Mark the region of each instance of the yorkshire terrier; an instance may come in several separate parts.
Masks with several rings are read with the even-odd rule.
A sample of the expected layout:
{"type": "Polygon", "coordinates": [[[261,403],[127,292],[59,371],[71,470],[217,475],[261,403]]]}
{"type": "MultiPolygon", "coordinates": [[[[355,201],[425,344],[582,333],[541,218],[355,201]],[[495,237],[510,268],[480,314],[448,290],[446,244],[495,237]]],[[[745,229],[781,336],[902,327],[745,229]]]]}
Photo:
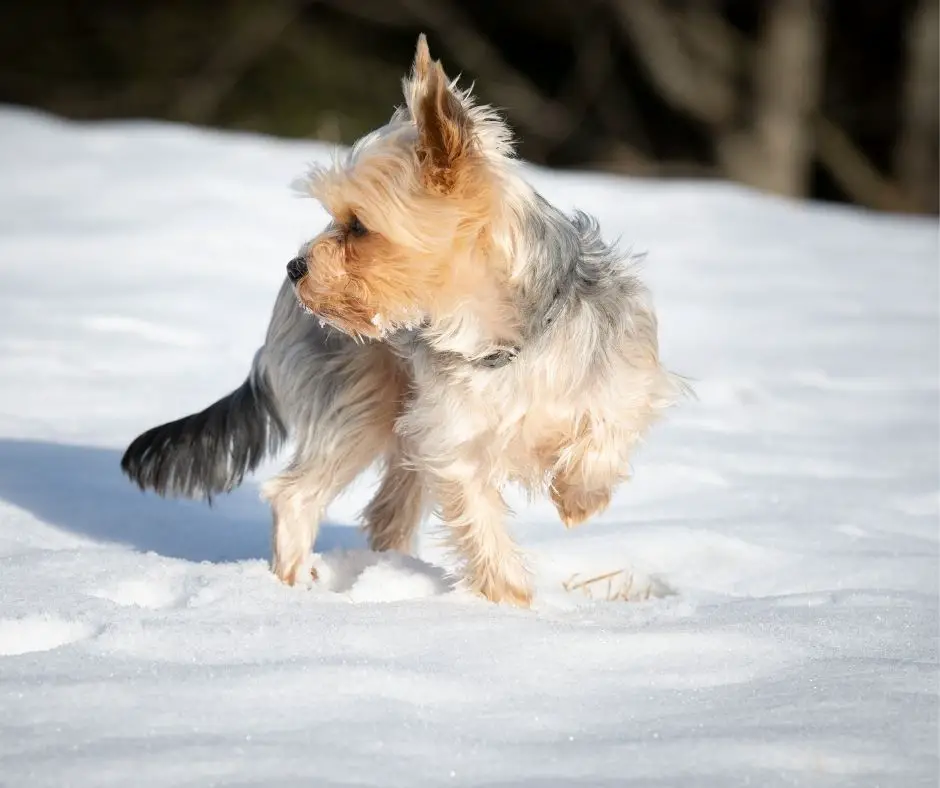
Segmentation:
{"type": "Polygon", "coordinates": [[[550,204],[521,177],[508,127],[493,108],[480,105],[432,60],[423,34],[418,40],[412,73],[403,80],[405,105],[331,166],[313,168],[301,184],[328,212],[331,222],[289,262],[263,346],[256,354],[248,378],[238,389],[201,412],[152,429],[133,440],[122,460],[123,471],[142,488],[164,495],[204,498],[233,489],[288,437],[296,447],[288,468],[262,487],[273,510],[272,571],[291,585],[308,569],[320,519],[331,500],[377,459],[383,460],[383,478],[362,517],[373,550],[410,551],[417,526],[433,506],[443,522],[467,588],[492,601],[527,606],[533,594],[524,558],[505,528],[508,511],[501,489],[514,482],[533,494],[547,492],[567,528],[605,510],[617,485],[630,477],[630,454],[659,413],[679,398],[685,384],[659,364],[656,314],[629,258],[602,239],[597,222],[580,211],[568,216],[550,204]]]}

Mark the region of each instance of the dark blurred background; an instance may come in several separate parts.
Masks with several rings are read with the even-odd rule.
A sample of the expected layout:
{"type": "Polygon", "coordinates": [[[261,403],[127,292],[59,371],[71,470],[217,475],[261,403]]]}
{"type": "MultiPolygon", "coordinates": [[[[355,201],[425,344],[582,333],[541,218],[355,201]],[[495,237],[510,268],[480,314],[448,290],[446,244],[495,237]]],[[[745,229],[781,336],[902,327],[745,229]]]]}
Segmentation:
{"type": "Polygon", "coordinates": [[[653,176],[726,178],[779,194],[845,202],[886,211],[938,214],[938,0],[407,0],[5,0],[0,13],[0,102],[34,106],[74,118],[152,118],[346,143],[385,121],[400,98],[400,78],[410,65],[417,33],[426,31],[433,56],[443,58],[448,73],[476,81],[479,97],[502,108],[521,139],[520,155],[538,164],[653,176]]]}

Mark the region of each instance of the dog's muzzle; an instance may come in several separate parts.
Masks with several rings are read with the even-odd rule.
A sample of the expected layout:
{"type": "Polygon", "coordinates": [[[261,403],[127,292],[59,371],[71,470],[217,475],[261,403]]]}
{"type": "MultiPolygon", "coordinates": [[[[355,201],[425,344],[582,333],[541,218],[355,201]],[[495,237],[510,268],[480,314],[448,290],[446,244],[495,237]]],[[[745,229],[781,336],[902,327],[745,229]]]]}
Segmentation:
{"type": "Polygon", "coordinates": [[[308,272],[308,267],[304,256],[298,256],[289,261],[286,267],[288,277],[291,283],[295,284],[301,280],[308,272]]]}

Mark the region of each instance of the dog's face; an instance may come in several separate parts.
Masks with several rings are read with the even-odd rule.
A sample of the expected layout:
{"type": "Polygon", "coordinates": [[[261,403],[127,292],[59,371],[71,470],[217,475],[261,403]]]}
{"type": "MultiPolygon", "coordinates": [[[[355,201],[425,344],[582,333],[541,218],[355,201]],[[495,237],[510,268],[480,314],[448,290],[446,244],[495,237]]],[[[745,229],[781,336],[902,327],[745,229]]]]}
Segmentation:
{"type": "Polygon", "coordinates": [[[432,62],[423,35],[419,40],[412,74],[404,82],[406,107],[397,111],[388,125],[358,142],[345,161],[312,171],[305,185],[332,217],[325,230],[305,245],[300,256],[287,265],[299,302],[317,316],[349,334],[378,338],[396,328],[418,324],[451,307],[482,273],[474,267],[486,266],[487,227],[499,195],[493,165],[510,152],[507,129],[487,107],[474,107],[468,95],[454,90],[439,62],[432,62]]]}

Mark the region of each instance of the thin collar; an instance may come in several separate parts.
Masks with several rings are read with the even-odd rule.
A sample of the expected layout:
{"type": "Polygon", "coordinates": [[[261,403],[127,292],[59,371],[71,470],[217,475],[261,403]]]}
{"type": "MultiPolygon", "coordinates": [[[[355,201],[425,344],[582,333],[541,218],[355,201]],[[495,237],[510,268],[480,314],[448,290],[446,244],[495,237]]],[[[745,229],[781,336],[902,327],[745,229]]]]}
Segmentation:
{"type": "Polygon", "coordinates": [[[481,358],[471,361],[474,365],[492,369],[501,368],[512,362],[518,355],[521,351],[521,347],[515,346],[510,348],[502,348],[481,358]]]}
{"type": "MultiPolygon", "coordinates": [[[[492,369],[496,369],[504,367],[516,359],[522,350],[522,346],[515,346],[502,348],[481,358],[473,360],[467,359],[472,365],[492,369]]],[[[562,289],[558,288],[555,293],[547,309],[543,323],[546,327],[553,322],[558,313],[562,289]]]]}
{"type": "MultiPolygon", "coordinates": [[[[462,354],[456,353],[444,354],[462,359],[464,363],[477,367],[488,369],[500,369],[512,363],[521,353],[523,349],[521,345],[499,347],[496,351],[481,357],[475,358],[462,354]]],[[[562,292],[559,287],[555,293],[546,311],[543,323],[545,327],[549,326],[559,314],[561,307],[560,303],[562,292]]],[[[411,338],[411,342],[417,341],[423,344],[428,344],[421,335],[420,328],[408,332],[411,338]]],[[[420,327],[426,327],[426,323],[420,327]]]]}

